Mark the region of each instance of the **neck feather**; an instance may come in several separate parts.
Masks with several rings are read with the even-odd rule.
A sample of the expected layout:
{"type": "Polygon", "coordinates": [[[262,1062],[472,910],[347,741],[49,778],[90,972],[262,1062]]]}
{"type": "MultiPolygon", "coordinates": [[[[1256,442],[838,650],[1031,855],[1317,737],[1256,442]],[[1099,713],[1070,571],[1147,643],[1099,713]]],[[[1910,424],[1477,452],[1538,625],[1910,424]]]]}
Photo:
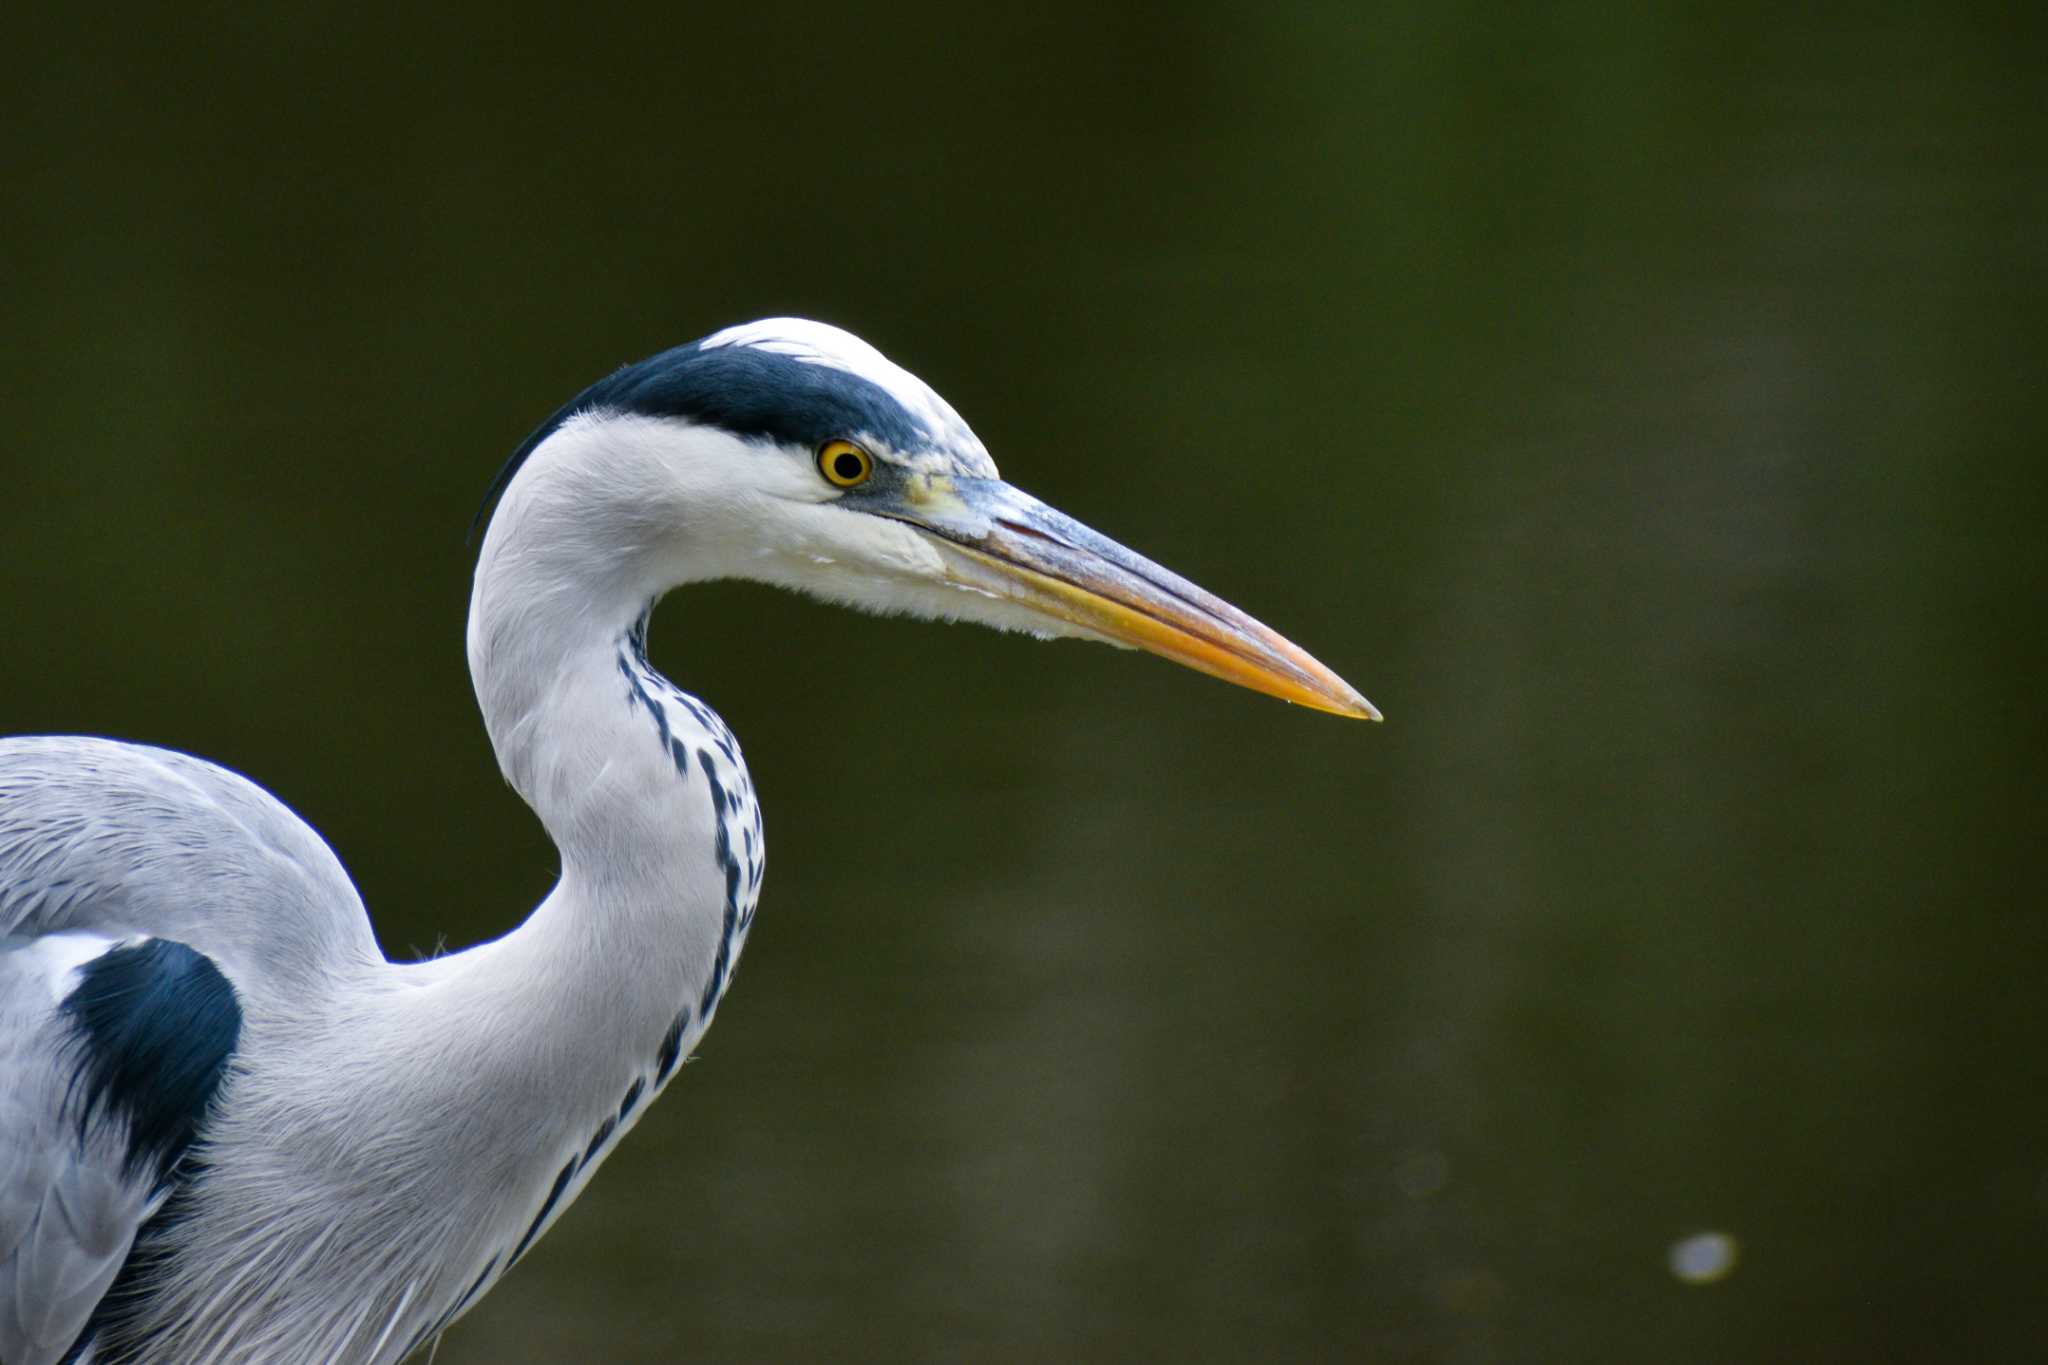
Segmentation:
{"type": "Polygon", "coordinates": [[[504,494],[479,556],[468,637],[473,684],[501,770],[544,824],[562,856],[562,883],[516,934],[558,955],[553,963],[533,963],[534,978],[559,991],[565,953],[591,963],[607,997],[617,993],[623,976],[649,973],[688,985],[697,1029],[707,1023],[748,927],[763,865],[758,807],[738,744],[714,712],[655,673],[644,654],[649,615],[660,594],[690,574],[671,532],[642,509],[665,501],[654,491],[662,476],[642,444],[570,428],[542,447],[504,494]]]}
{"type": "Polygon", "coordinates": [[[562,435],[541,447],[506,492],[479,557],[468,640],[473,682],[502,771],[545,824],[561,855],[561,880],[521,926],[497,940],[419,963],[367,965],[347,993],[310,999],[311,1025],[281,1005],[292,1048],[250,1053],[214,1138],[263,1159],[210,1171],[212,1198],[167,1235],[179,1276],[153,1301],[149,1358],[212,1358],[236,1321],[224,1284],[292,1298],[251,1358],[348,1358],[390,1364],[457,1318],[543,1234],[688,1056],[723,996],[751,921],[763,861],[758,809],[739,749],[715,714],[658,676],[644,658],[646,616],[662,590],[692,578],[633,513],[631,450],[575,449],[575,461],[549,459],[562,435]],[[369,1075],[349,1110],[353,1143],[335,1146],[331,1077],[369,1075]],[[349,1191],[348,1199],[304,1200],[309,1186],[349,1191]],[[389,1253],[368,1260],[346,1249],[379,1246],[389,1253]]]}

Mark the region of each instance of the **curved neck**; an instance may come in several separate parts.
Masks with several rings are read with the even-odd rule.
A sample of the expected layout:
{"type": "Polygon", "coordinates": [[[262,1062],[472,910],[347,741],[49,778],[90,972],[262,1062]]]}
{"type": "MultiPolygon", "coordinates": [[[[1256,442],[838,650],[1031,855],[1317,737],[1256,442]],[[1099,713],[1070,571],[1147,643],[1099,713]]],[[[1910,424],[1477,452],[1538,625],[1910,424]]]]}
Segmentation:
{"type": "Polygon", "coordinates": [[[496,940],[416,963],[363,960],[356,975],[326,975],[323,989],[262,1001],[245,1036],[272,1040],[245,1057],[223,1147],[239,1142],[266,1159],[210,1170],[212,1199],[181,1224],[183,1277],[162,1296],[167,1306],[203,1300],[208,1311],[169,1316],[152,1358],[212,1358],[235,1302],[219,1285],[293,1286],[293,1336],[254,1356],[394,1361],[453,1321],[545,1231],[672,1076],[717,1009],[750,924],[763,861],[758,809],[738,747],[716,715],[657,676],[644,660],[645,616],[665,588],[706,574],[679,556],[676,528],[647,525],[645,489],[662,474],[635,445],[565,428],[536,451],[500,502],[478,561],[468,639],[473,682],[502,771],[544,823],[561,854],[561,881],[521,925],[496,940]],[[429,1210],[393,1239],[392,1209],[429,1210]],[[354,1142],[334,1144],[336,1112],[344,1113],[354,1142]],[[307,1187],[335,1191],[332,1199],[296,1198],[307,1187]]]}
{"type": "Polygon", "coordinates": [[[532,992],[552,1011],[637,1016],[597,1030],[593,1046],[622,1028],[644,1035],[651,1015],[659,1015],[658,1042],[673,1018],[692,1037],[708,1024],[748,929],[763,864],[758,808],[738,746],[716,714],[654,673],[643,654],[648,615],[662,591],[685,576],[663,528],[645,517],[647,483],[660,475],[637,465],[644,452],[570,429],[551,439],[505,491],[478,559],[468,636],[470,671],[501,771],[545,825],[562,858],[562,881],[536,911],[477,964],[491,988],[532,992]],[[607,539],[594,539],[589,527],[607,527],[607,539]]]}
{"type": "Polygon", "coordinates": [[[600,813],[587,810],[596,778],[614,759],[627,759],[644,780],[657,775],[626,728],[625,699],[613,661],[626,639],[643,630],[645,617],[662,588],[652,547],[635,536],[612,491],[629,482],[597,466],[578,478],[576,465],[595,466],[608,447],[596,442],[575,461],[551,459],[545,446],[506,491],[489,524],[474,578],[467,641],[472,680],[488,734],[505,777],[535,811],[568,860],[600,813]],[[611,543],[599,542],[587,528],[620,525],[629,531],[611,543]]]}

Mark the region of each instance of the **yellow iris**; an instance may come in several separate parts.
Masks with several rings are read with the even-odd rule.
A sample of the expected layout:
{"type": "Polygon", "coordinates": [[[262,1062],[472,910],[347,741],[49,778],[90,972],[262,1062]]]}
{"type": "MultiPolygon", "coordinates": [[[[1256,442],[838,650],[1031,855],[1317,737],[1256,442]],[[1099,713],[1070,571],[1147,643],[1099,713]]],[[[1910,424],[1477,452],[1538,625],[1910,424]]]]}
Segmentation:
{"type": "Polygon", "coordinates": [[[857,445],[842,438],[825,442],[819,449],[817,459],[820,472],[827,481],[839,488],[852,488],[864,483],[872,477],[874,464],[872,455],[857,445]]]}

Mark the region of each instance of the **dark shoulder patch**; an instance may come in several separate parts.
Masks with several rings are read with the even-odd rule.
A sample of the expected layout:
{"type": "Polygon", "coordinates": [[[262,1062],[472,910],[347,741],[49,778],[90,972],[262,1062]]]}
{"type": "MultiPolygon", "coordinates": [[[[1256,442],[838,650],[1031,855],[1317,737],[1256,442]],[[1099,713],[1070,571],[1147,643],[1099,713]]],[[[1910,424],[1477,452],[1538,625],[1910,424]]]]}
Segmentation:
{"type": "Polygon", "coordinates": [[[149,1172],[159,1181],[167,1178],[196,1135],[239,1040],[242,1016],[233,988],[210,959],[178,941],[151,939],[111,950],[80,968],[80,982],[61,1004],[76,1039],[77,1061],[72,1083],[80,1135],[101,1115],[124,1122],[130,1138],[125,1168],[131,1176],[149,1172]]]}

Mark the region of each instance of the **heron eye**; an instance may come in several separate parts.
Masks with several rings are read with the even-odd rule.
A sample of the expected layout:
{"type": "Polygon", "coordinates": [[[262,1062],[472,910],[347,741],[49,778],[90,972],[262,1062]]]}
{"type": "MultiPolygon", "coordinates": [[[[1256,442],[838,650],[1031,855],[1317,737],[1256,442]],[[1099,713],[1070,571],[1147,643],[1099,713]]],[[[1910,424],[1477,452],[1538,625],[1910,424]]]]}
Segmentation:
{"type": "Polygon", "coordinates": [[[826,480],[838,488],[851,488],[867,482],[873,475],[873,459],[869,453],[854,443],[844,440],[831,440],[820,447],[818,453],[818,467],[826,480]]]}

